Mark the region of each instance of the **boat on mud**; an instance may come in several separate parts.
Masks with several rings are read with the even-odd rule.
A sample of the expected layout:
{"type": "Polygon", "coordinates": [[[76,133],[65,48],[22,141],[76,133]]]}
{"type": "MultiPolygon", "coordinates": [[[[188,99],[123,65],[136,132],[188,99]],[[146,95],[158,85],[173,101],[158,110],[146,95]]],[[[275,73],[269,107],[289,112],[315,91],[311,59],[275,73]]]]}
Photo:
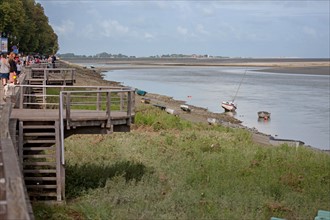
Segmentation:
{"type": "Polygon", "coordinates": [[[180,105],[180,107],[183,111],[190,112],[191,112],[191,108],[187,105],[184,104],[180,105]]]}
{"type": "Polygon", "coordinates": [[[237,107],[235,103],[232,101],[224,101],[221,103],[221,107],[224,108],[225,111],[231,111],[229,112],[236,111],[237,107]]]}
{"type": "Polygon", "coordinates": [[[225,109],[224,110],[228,112],[228,111],[232,112],[236,111],[237,107],[237,106],[234,101],[235,101],[236,98],[239,90],[244,79],[247,72],[247,70],[245,70],[244,74],[240,82],[233,99],[230,101],[224,101],[221,103],[221,107],[225,109]]]}
{"type": "Polygon", "coordinates": [[[145,96],[147,92],[143,90],[136,89],[136,94],[137,94],[141,96],[145,96]]]}
{"type": "Polygon", "coordinates": [[[148,104],[150,104],[151,100],[148,98],[141,98],[141,103],[148,104]]]}

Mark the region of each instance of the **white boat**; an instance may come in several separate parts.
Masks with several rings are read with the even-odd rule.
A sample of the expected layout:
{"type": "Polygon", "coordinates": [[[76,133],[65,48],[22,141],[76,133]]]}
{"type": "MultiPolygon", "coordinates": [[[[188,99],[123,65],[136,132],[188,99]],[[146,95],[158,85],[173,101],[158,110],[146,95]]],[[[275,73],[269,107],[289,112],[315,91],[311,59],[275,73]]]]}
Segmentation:
{"type": "Polygon", "coordinates": [[[189,112],[191,112],[191,110],[189,106],[187,105],[182,104],[181,106],[180,104],[180,108],[184,111],[189,112]]]}
{"type": "Polygon", "coordinates": [[[173,109],[166,107],[165,111],[169,114],[171,114],[177,116],[178,114],[178,112],[173,109]]]}
{"type": "Polygon", "coordinates": [[[221,103],[221,107],[225,109],[225,111],[235,111],[237,108],[236,104],[232,101],[225,101],[221,103]]]}
{"type": "Polygon", "coordinates": [[[246,69],[242,78],[236,91],[236,93],[233,99],[231,100],[233,101],[224,101],[221,103],[221,107],[225,109],[225,111],[229,111],[232,112],[236,111],[237,107],[237,106],[234,102],[237,96],[238,92],[245,77],[247,71],[246,69]]]}

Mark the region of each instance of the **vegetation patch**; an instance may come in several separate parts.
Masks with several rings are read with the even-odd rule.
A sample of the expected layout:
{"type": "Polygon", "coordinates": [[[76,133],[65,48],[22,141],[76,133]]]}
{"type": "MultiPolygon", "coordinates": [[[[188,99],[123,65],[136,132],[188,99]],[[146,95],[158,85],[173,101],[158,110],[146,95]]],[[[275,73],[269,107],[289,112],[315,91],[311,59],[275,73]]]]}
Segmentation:
{"type": "Polygon", "coordinates": [[[67,202],[65,206],[58,206],[34,204],[33,208],[37,219],[187,219],[269,219],[273,216],[289,219],[313,219],[319,209],[330,210],[330,179],[329,175],[330,161],[329,155],[305,147],[295,148],[284,145],[277,147],[261,146],[254,143],[251,138],[251,134],[245,130],[202,124],[190,123],[151,106],[143,106],[137,110],[134,128],[130,133],[114,133],[110,135],[75,135],[65,140],[66,154],[66,192],[67,202]]]}

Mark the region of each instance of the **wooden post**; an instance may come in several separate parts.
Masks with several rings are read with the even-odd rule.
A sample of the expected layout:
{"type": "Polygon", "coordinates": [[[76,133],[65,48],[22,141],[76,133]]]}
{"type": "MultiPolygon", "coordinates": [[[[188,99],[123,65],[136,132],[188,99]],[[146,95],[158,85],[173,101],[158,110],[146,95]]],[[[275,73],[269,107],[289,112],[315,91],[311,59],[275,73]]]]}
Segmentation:
{"type": "Polygon", "coordinates": [[[132,99],[131,101],[132,97],[132,91],[128,91],[128,95],[127,108],[127,114],[129,118],[128,117],[127,125],[129,125],[130,127],[132,120],[131,116],[132,112],[132,99]]]}
{"type": "Polygon", "coordinates": [[[106,113],[107,117],[107,122],[106,127],[109,128],[110,128],[110,132],[113,132],[113,126],[111,124],[111,93],[109,90],[106,94],[107,100],[107,109],[106,113]]]}
{"type": "Polygon", "coordinates": [[[70,110],[71,112],[70,108],[70,104],[71,106],[70,101],[70,92],[67,92],[66,99],[66,117],[67,125],[67,129],[70,130],[70,110]]]}

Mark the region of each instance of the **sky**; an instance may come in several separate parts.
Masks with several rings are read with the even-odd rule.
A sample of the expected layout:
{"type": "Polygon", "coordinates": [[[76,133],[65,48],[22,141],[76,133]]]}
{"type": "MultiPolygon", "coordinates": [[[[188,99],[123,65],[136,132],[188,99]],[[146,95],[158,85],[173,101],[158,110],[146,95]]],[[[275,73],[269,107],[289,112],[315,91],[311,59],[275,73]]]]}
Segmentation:
{"type": "Polygon", "coordinates": [[[184,1],[169,0],[165,1],[151,0],[147,1],[99,0],[35,0],[42,5],[51,25],[58,36],[60,49],[57,53],[73,53],[77,55],[93,55],[104,52],[111,54],[121,54],[140,57],[170,54],[194,54],[216,56],[268,58],[273,57],[330,58],[329,50],[330,20],[329,16],[330,6],[330,0],[248,0],[242,1],[234,0],[200,1],[196,0],[184,1]]]}

